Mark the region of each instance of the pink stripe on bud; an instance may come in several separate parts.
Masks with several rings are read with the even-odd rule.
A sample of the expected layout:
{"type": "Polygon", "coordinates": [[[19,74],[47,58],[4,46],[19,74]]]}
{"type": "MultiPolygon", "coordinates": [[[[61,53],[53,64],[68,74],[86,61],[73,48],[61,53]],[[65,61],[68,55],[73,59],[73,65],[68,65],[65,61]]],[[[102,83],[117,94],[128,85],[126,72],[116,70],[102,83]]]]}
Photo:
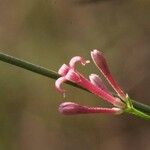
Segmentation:
{"type": "Polygon", "coordinates": [[[120,114],[124,111],[122,109],[114,107],[112,108],[106,108],[96,107],[82,106],[76,103],[70,102],[66,102],[62,103],[59,107],[59,112],[65,115],[69,115],[84,114],[88,114],[99,113],[114,114],[120,114]]]}
{"type": "Polygon", "coordinates": [[[121,98],[125,98],[125,94],[124,93],[120,87],[117,83],[113,78],[110,71],[105,58],[102,53],[102,52],[99,51],[95,49],[95,51],[94,49],[91,53],[91,56],[95,64],[102,73],[106,78],[115,91],[116,91],[121,98]]]}

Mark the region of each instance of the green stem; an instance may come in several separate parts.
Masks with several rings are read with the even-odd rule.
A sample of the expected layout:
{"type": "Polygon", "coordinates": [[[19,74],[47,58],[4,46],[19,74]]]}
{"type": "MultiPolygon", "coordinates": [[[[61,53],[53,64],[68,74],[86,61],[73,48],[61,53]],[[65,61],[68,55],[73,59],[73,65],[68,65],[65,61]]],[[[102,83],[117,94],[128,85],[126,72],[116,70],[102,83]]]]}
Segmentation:
{"type": "Polygon", "coordinates": [[[125,110],[125,112],[139,117],[142,118],[147,119],[145,120],[150,120],[150,115],[143,112],[135,108],[134,109],[134,105],[132,108],[129,108],[125,110]]]}
{"type": "Polygon", "coordinates": [[[141,111],[136,109],[137,108],[132,108],[132,109],[131,113],[139,117],[143,118],[147,120],[150,120],[150,115],[147,114],[141,111]]]}
{"type": "Polygon", "coordinates": [[[53,79],[55,79],[59,78],[59,76],[56,72],[49,70],[45,68],[31,63],[24,60],[19,59],[9,55],[5,54],[1,52],[0,53],[0,60],[4,62],[6,62],[13,65],[23,68],[27,70],[29,70],[36,73],[43,75],[47,77],[49,77],[53,79]]]}
{"type": "MultiPolygon", "coordinates": [[[[0,60],[7,63],[20,67],[25,69],[42,75],[56,80],[57,79],[60,77],[55,71],[50,70],[38,65],[36,65],[27,61],[19,59],[9,55],[5,54],[1,52],[0,53],[0,60]]],[[[143,113],[147,115],[150,115],[150,106],[143,104],[133,100],[131,100],[134,108],[138,111],[143,113]]],[[[68,81],[69,82],[65,82],[68,84],[81,89],[87,91],[87,90],[73,83],[68,81]]]]}
{"type": "MultiPolygon", "coordinates": [[[[61,76],[59,75],[54,71],[48,69],[38,65],[36,65],[27,61],[11,56],[4,53],[0,52],[0,60],[7,63],[12,64],[12,65],[20,67],[38,74],[51,78],[55,80],[56,80],[61,76]]],[[[87,91],[87,90],[71,82],[67,81],[66,83],[75,87],[80,88],[87,91]]]]}
{"type": "Polygon", "coordinates": [[[138,110],[143,112],[149,115],[150,115],[150,106],[144,104],[136,101],[135,100],[131,100],[134,107],[135,108],[138,110]]]}
{"type": "MultiPolygon", "coordinates": [[[[143,118],[147,120],[150,120],[150,114],[145,112],[146,111],[141,111],[143,108],[141,110],[141,107],[139,107],[140,109],[138,109],[134,106],[132,102],[134,101],[132,100],[131,100],[128,96],[126,100],[126,105],[127,107],[124,111],[127,113],[137,116],[143,118]]],[[[137,106],[143,105],[144,104],[141,104],[137,106]]]]}

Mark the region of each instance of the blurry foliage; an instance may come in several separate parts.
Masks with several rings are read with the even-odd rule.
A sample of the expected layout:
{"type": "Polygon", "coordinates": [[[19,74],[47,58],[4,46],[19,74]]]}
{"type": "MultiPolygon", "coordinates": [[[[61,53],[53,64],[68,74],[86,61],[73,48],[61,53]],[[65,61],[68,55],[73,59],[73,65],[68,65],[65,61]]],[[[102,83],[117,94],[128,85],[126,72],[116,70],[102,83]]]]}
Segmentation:
{"type": "MultiPolygon", "coordinates": [[[[150,11],[149,6],[150,2],[147,0],[134,0],[130,1],[116,0],[69,0],[65,1],[59,0],[32,0],[28,1],[22,0],[6,0],[0,2],[0,46],[3,51],[10,54],[44,66],[56,70],[65,62],[67,63],[72,56],[77,55],[81,55],[90,60],[89,51],[94,48],[102,49],[105,53],[110,65],[112,72],[124,89],[134,98],[144,103],[150,104],[149,99],[150,80],[149,61],[150,56],[149,33],[149,25],[150,27],[149,17],[150,11]]],[[[105,115],[64,117],[57,112],[57,107],[63,100],[62,96],[54,90],[54,81],[10,65],[0,62],[1,73],[0,78],[0,141],[0,149],[7,150],[46,150],[50,149],[59,150],[85,150],[98,149],[135,150],[140,149],[149,150],[150,131],[148,122],[134,118],[128,118],[128,116],[105,116],[105,115]]],[[[83,104],[88,103],[92,105],[103,104],[99,99],[88,93],[72,87],[64,85],[68,92],[65,100],[72,101],[77,101],[83,104]]],[[[99,73],[95,66],[91,64],[84,68],[80,67],[78,68],[87,75],[94,72],[99,73]]]]}

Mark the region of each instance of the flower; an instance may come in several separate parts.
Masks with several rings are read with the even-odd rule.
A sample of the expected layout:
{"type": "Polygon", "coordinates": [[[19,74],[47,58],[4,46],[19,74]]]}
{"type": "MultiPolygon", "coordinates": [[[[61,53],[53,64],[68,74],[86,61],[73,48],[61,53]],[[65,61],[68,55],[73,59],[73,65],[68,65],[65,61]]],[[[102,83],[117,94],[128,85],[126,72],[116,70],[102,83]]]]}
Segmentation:
{"type": "Polygon", "coordinates": [[[115,114],[121,114],[122,112],[122,110],[118,108],[115,107],[111,108],[106,108],[96,107],[82,106],[76,103],[70,102],[66,102],[62,103],[59,107],[59,112],[66,115],[81,114],[87,114],[96,113],[100,113],[115,114]]]}
{"type": "Polygon", "coordinates": [[[122,98],[123,100],[126,96],[120,87],[117,83],[113,78],[111,73],[108,67],[105,57],[104,58],[103,53],[95,49],[95,51],[94,49],[91,53],[91,56],[95,64],[101,72],[105,77],[115,91],[117,92],[118,96],[122,98]]]}
{"type": "Polygon", "coordinates": [[[113,78],[111,74],[106,61],[102,53],[103,52],[101,52],[97,50],[92,50],[91,53],[92,60],[93,60],[95,64],[104,76],[108,81],[112,87],[116,92],[119,95],[117,96],[112,95],[104,84],[99,76],[95,74],[91,74],[87,80],[80,72],[79,73],[75,67],[75,63],[79,62],[83,65],[85,65],[91,61],[87,60],[86,60],[79,56],[74,57],[70,60],[69,65],[63,64],[58,71],[58,73],[61,77],[56,80],[55,85],[56,89],[64,95],[65,91],[61,86],[62,83],[68,81],[72,82],[83,88],[87,90],[111,104],[115,107],[109,108],[98,107],[82,106],[76,103],[70,102],[65,102],[60,105],[59,110],[62,114],[69,115],[78,114],[97,113],[101,113],[118,114],[122,113],[124,108],[125,108],[125,103],[122,101],[124,101],[126,96],[117,83],[113,78]]]}

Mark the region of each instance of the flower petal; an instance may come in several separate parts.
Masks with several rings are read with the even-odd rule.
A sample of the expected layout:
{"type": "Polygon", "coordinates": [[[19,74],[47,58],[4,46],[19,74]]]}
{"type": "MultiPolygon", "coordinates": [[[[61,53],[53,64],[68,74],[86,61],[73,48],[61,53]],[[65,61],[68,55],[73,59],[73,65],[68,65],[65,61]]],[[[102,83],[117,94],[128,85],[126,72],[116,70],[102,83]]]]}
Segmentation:
{"type": "Polygon", "coordinates": [[[58,71],[58,74],[62,76],[65,76],[69,70],[69,66],[68,66],[65,64],[63,64],[58,71]]]}
{"type": "Polygon", "coordinates": [[[65,77],[66,79],[72,82],[76,83],[80,82],[80,75],[77,74],[79,73],[77,73],[72,69],[70,69],[65,77]]]}
{"type": "Polygon", "coordinates": [[[89,77],[89,78],[91,82],[91,83],[100,88],[103,90],[108,92],[108,90],[106,86],[104,84],[102,80],[99,76],[95,74],[91,74],[89,77]]]}
{"type": "Polygon", "coordinates": [[[69,63],[69,66],[73,68],[75,67],[76,62],[79,62],[83,65],[87,64],[85,63],[90,63],[90,61],[89,60],[85,60],[81,57],[80,56],[76,56],[72,58],[69,63]]]}
{"type": "Polygon", "coordinates": [[[113,78],[108,66],[105,58],[103,55],[103,53],[95,49],[95,51],[94,49],[91,53],[92,60],[93,60],[95,64],[101,72],[105,77],[112,87],[123,100],[125,98],[125,94],[124,93],[118,84],[113,78]]]}
{"type": "Polygon", "coordinates": [[[66,78],[65,77],[62,77],[58,78],[55,82],[55,86],[58,91],[62,93],[66,92],[65,91],[62,87],[61,89],[61,84],[65,82],[66,80],[66,78]]]}
{"type": "Polygon", "coordinates": [[[124,111],[122,109],[114,107],[113,108],[109,108],[95,107],[83,106],[76,103],[70,102],[66,102],[62,103],[59,107],[59,112],[65,115],[69,115],[84,114],[88,114],[99,113],[114,114],[120,114],[124,111]]]}

